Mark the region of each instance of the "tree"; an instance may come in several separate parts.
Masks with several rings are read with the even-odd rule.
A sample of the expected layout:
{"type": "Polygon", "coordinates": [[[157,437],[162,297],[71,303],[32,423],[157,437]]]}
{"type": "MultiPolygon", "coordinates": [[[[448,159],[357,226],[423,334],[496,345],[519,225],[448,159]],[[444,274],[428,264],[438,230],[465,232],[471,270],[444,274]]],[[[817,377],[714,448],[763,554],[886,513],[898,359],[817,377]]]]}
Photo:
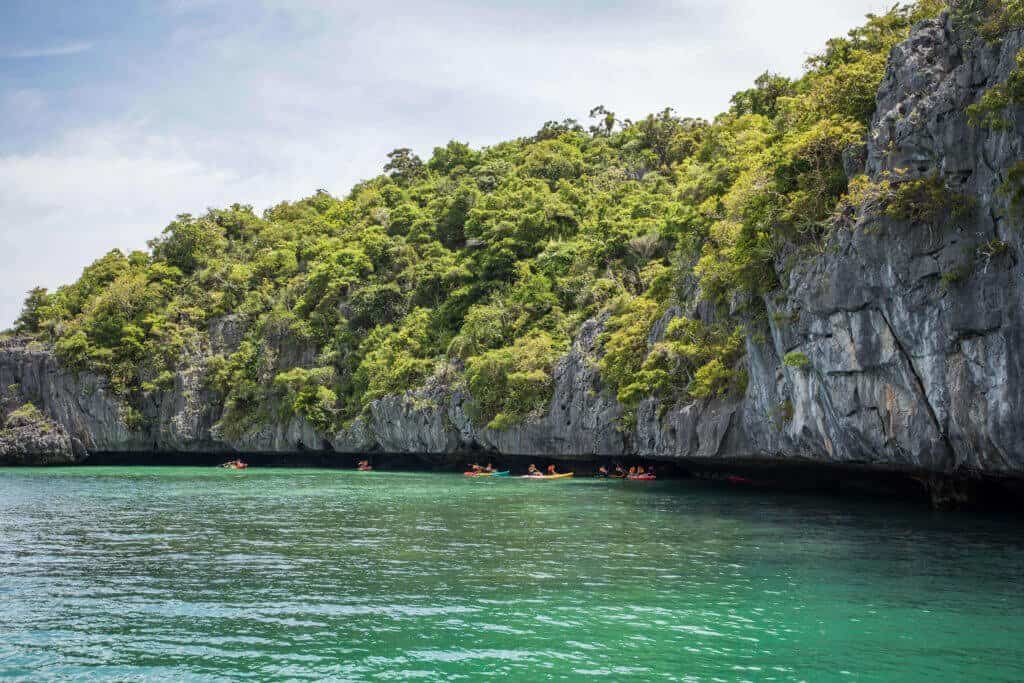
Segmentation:
{"type": "Polygon", "coordinates": [[[561,122],[555,121],[547,121],[542,127],[534,136],[534,140],[539,142],[558,138],[567,133],[581,133],[585,131],[575,118],[565,118],[561,122]]]}
{"type": "Polygon", "coordinates": [[[524,160],[524,170],[528,175],[548,180],[553,186],[558,180],[578,177],[583,170],[583,157],[579,150],[574,146],[558,140],[545,140],[531,147],[524,160]]]}
{"type": "Polygon", "coordinates": [[[149,243],[155,257],[161,259],[178,268],[184,273],[191,274],[218,254],[227,245],[224,236],[224,229],[213,220],[205,219],[196,219],[188,214],[182,214],[163,231],[163,236],[149,243]]]}
{"type": "Polygon", "coordinates": [[[615,112],[607,110],[604,105],[598,105],[590,110],[589,114],[589,118],[596,120],[596,124],[590,127],[591,134],[595,136],[610,136],[617,121],[615,112]]]}
{"type": "Polygon", "coordinates": [[[441,174],[456,174],[470,170],[479,163],[480,154],[470,148],[468,144],[452,140],[444,147],[435,147],[431,158],[427,163],[427,167],[431,170],[441,174]]]}
{"type": "Polygon", "coordinates": [[[792,94],[793,84],[791,80],[783,76],[766,71],[756,78],[753,88],[738,92],[731,98],[732,110],[735,114],[740,115],[754,114],[773,118],[778,114],[777,105],[779,98],[792,94]]]}
{"type": "Polygon", "coordinates": [[[43,308],[48,304],[50,297],[46,288],[34,287],[29,292],[24,302],[22,311],[15,323],[15,330],[19,332],[35,333],[40,331],[40,325],[43,319],[43,308]]]}
{"type": "Polygon", "coordinates": [[[667,169],[674,163],[680,161],[694,152],[699,138],[697,131],[707,125],[703,120],[690,118],[683,119],[675,118],[672,108],[666,108],[657,114],[651,114],[633,125],[631,129],[636,135],[636,141],[641,149],[648,150],[652,153],[661,167],[667,169]]]}
{"type": "Polygon", "coordinates": [[[423,176],[426,171],[423,161],[409,148],[398,148],[387,154],[389,161],[384,167],[384,172],[401,185],[407,185],[423,176]]]}

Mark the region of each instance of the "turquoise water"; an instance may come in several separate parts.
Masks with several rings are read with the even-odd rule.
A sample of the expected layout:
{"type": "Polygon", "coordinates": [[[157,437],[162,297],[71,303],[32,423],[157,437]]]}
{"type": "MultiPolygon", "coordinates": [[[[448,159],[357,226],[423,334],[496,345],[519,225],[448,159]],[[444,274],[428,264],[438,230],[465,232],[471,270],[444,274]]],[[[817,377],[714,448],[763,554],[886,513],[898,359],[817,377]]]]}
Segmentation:
{"type": "Polygon", "coordinates": [[[1024,680],[1024,531],[1018,523],[861,501],[767,495],[686,482],[467,480],[459,476],[278,469],[236,472],[195,468],[0,469],[0,678],[99,680],[479,680],[850,681],[931,680],[1001,681],[1024,680]]]}

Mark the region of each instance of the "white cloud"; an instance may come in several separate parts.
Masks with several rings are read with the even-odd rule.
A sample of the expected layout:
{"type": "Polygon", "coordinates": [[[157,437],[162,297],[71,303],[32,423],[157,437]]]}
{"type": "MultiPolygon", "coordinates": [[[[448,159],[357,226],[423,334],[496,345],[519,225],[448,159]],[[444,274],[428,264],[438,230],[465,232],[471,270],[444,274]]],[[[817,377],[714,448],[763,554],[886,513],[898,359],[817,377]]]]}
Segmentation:
{"type": "Polygon", "coordinates": [[[47,47],[27,48],[8,52],[1,56],[11,59],[25,59],[55,57],[66,56],[78,54],[91,50],[94,46],[94,43],[88,42],[73,42],[60,45],[47,47]]]}
{"type": "Polygon", "coordinates": [[[52,286],[73,280],[85,265],[112,248],[133,249],[145,247],[146,240],[156,235],[178,212],[203,210],[209,204],[228,203],[229,196],[243,191],[237,184],[243,181],[233,170],[211,167],[188,156],[175,140],[141,135],[137,128],[111,128],[74,131],[53,148],[31,154],[0,157],[0,272],[4,273],[0,302],[0,319],[6,325],[16,317],[25,291],[36,285],[52,286]]]}

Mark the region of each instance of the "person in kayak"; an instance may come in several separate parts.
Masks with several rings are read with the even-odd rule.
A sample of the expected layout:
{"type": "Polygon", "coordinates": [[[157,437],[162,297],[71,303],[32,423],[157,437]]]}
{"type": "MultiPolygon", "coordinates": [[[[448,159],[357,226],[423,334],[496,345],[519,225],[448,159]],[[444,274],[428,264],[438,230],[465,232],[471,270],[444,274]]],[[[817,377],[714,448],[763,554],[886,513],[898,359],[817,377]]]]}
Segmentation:
{"type": "Polygon", "coordinates": [[[527,476],[536,477],[542,477],[543,473],[536,467],[536,465],[531,463],[528,468],[527,476]]]}
{"type": "Polygon", "coordinates": [[[359,471],[372,471],[372,466],[370,465],[368,460],[363,460],[358,462],[357,469],[359,471]]]}
{"type": "Polygon", "coordinates": [[[627,473],[625,469],[619,463],[615,463],[614,470],[615,476],[620,477],[625,477],[627,473]]]}
{"type": "Polygon", "coordinates": [[[547,468],[547,475],[549,476],[553,476],[557,474],[556,467],[554,464],[550,464],[547,468]]]}
{"type": "Polygon", "coordinates": [[[470,470],[473,472],[478,473],[482,472],[484,468],[478,464],[474,463],[470,465],[470,470]]]}
{"type": "Polygon", "coordinates": [[[597,471],[597,476],[600,478],[607,478],[609,475],[609,471],[607,467],[603,465],[600,465],[597,471]]]}
{"type": "Polygon", "coordinates": [[[483,471],[488,473],[492,473],[496,470],[495,469],[492,463],[490,462],[489,461],[485,468],[483,468],[483,471]]]}

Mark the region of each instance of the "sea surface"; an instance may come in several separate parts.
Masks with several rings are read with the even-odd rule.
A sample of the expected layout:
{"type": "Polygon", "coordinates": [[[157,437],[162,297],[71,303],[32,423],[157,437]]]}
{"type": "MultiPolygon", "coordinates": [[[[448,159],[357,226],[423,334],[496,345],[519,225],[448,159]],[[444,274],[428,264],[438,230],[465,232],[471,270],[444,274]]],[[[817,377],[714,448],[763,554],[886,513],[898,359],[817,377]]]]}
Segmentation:
{"type": "Polygon", "coordinates": [[[0,469],[0,680],[303,680],[916,681],[1024,681],[1024,526],[1012,519],[943,513],[893,503],[769,494],[695,482],[472,480],[449,474],[363,473],[336,470],[85,467],[64,469],[0,469]]]}

